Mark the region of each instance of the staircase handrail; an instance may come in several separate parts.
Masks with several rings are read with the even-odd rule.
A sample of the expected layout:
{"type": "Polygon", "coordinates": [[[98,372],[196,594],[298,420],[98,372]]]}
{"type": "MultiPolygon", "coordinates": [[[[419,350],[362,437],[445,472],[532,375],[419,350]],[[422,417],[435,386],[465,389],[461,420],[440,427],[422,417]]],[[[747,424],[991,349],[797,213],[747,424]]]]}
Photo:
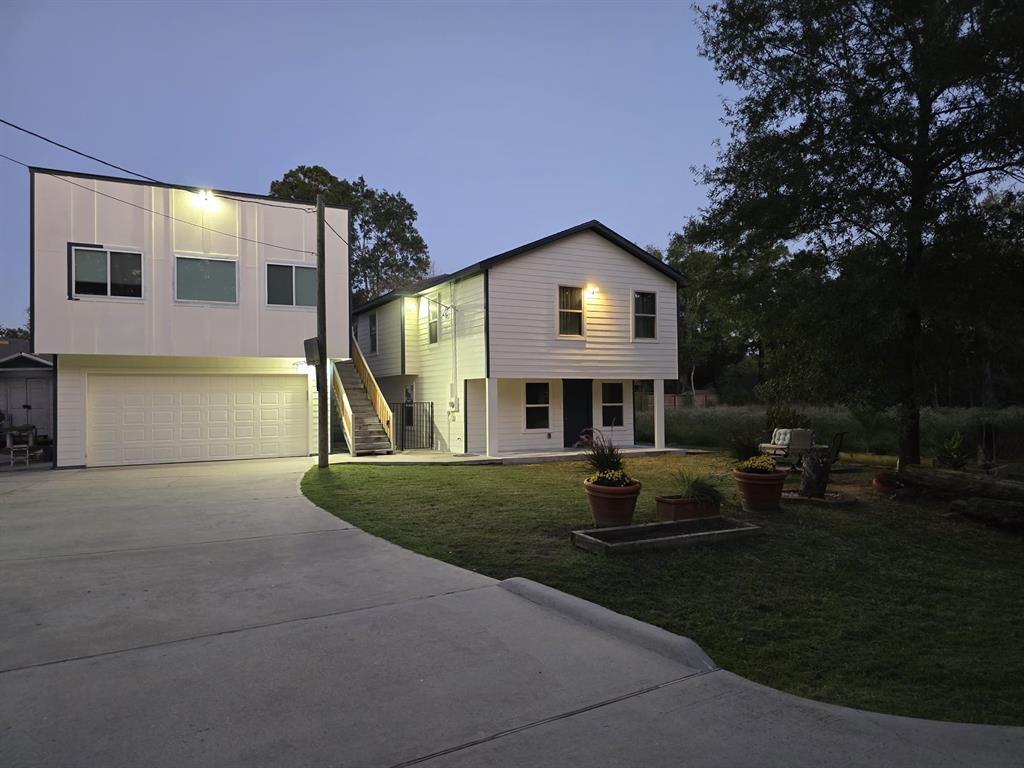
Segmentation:
{"type": "Polygon", "coordinates": [[[355,456],[356,452],[353,422],[354,422],[352,408],[336,366],[331,366],[332,370],[333,387],[335,396],[336,403],[338,403],[345,437],[351,455],[355,456]]]}
{"type": "Polygon", "coordinates": [[[368,397],[393,449],[394,448],[393,413],[378,385],[368,365],[358,344],[355,334],[352,333],[352,359],[368,397]]]}

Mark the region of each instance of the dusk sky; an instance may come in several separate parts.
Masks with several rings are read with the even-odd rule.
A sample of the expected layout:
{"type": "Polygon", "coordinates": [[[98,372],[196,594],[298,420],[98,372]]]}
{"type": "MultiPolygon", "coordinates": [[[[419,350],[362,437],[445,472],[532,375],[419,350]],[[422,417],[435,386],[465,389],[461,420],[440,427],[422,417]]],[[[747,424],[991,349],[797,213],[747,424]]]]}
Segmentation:
{"type": "MultiPolygon", "coordinates": [[[[437,272],[448,271],[595,217],[640,245],[664,243],[706,200],[690,169],[713,160],[715,138],[723,138],[721,87],[708,63],[698,56],[694,14],[688,2],[562,3],[45,3],[0,1],[0,116],[99,157],[167,182],[267,194],[270,182],[298,164],[321,164],[343,179],[364,175],[370,185],[404,193],[415,206],[437,272]]],[[[28,171],[0,158],[0,324],[21,325],[29,300],[28,171]]],[[[0,126],[0,151],[32,165],[119,175],[109,169],[0,126]]]]}

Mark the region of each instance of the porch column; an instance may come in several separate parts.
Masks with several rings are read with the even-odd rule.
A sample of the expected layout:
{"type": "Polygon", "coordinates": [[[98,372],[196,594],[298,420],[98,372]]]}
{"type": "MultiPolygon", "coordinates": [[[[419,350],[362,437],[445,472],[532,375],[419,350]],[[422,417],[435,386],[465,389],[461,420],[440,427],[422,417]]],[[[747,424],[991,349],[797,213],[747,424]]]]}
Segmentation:
{"type": "Polygon", "coordinates": [[[655,379],[653,382],[654,402],[653,406],[654,412],[654,436],[655,448],[662,449],[666,447],[665,434],[665,411],[664,380],[655,379]]]}
{"type": "Polygon", "coordinates": [[[488,457],[496,457],[498,453],[498,381],[495,377],[485,379],[486,389],[485,403],[486,411],[486,453],[488,457]]]}

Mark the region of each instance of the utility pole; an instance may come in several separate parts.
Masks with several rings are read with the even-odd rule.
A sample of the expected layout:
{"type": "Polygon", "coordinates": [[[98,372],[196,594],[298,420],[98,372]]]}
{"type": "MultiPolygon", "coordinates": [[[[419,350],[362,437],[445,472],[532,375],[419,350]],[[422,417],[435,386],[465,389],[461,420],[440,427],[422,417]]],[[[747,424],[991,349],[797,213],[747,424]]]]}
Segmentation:
{"type": "Polygon", "coordinates": [[[316,201],[317,276],[317,343],[319,355],[319,361],[316,367],[316,377],[318,396],[318,468],[328,468],[330,418],[328,405],[329,395],[327,372],[328,364],[326,341],[326,279],[325,256],[325,206],[322,194],[318,194],[316,201]]]}

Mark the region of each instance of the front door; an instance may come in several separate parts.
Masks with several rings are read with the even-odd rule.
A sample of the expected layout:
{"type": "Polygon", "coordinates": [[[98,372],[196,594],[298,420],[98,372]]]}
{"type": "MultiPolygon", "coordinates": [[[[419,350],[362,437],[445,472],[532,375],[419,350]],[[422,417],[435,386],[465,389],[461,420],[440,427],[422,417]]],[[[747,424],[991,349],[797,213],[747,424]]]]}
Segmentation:
{"type": "Polygon", "coordinates": [[[572,447],[579,439],[583,431],[592,428],[593,424],[592,380],[572,379],[563,379],[563,413],[564,447],[572,447]]]}

